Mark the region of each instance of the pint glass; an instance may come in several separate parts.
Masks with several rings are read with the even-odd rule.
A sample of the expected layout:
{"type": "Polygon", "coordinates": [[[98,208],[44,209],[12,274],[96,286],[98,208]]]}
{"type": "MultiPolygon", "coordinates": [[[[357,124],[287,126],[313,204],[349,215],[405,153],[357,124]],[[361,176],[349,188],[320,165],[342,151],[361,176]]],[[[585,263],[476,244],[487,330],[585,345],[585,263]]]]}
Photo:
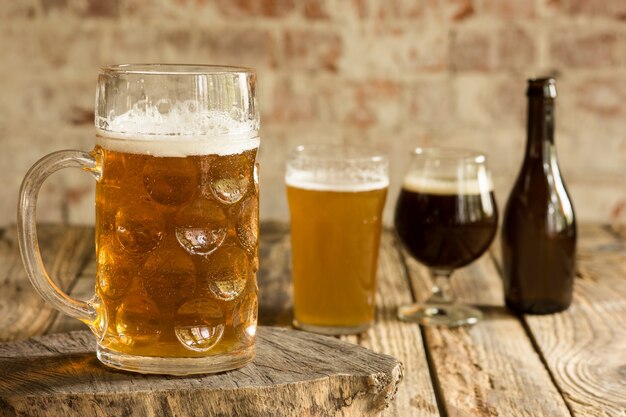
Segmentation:
{"type": "Polygon", "coordinates": [[[300,146],[292,152],[287,163],[286,182],[291,221],[292,258],[294,295],[294,327],[327,335],[359,333],[370,327],[375,317],[376,274],[381,230],[381,221],[388,185],[388,165],[386,157],[373,150],[358,147],[357,146],[300,146]]]}
{"type": "Polygon", "coordinates": [[[258,181],[256,165],[259,119],[255,96],[256,76],[252,69],[225,67],[168,65],[119,65],[101,69],[96,96],[96,144],[93,152],[61,151],[46,156],[31,168],[22,185],[18,218],[20,249],[29,278],[42,297],[60,310],[86,323],[96,335],[98,360],[109,366],[144,373],[186,374],[219,372],[240,367],[254,358],[257,316],[258,222],[258,181]],[[90,301],[73,300],[54,285],[41,262],[35,227],[35,207],[39,186],[48,175],[64,167],[78,167],[92,174],[96,181],[96,248],[97,272],[94,297],[90,301]]]}

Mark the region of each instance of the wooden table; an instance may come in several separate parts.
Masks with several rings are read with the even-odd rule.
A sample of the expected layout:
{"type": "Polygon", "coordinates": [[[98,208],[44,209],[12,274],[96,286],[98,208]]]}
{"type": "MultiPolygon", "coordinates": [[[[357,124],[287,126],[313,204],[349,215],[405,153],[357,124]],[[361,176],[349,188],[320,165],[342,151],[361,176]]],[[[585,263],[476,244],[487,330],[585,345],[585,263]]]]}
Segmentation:
{"type": "MultiPolygon", "coordinates": [[[[383,413],[388,416],[626,416],[626,227],[585,225],[580,228],[578,267],[573,306],[565,313],[543,316],[515,316],[503,306],[498,245],[470,267],[458,271],[452,281],[452,289],[461,301],[480,306],[486,319],[475,327],[458,329],[426,328],[396,320],[395,311],[399,305],[428,297],[430,283],[426,269],[403,254],[392,232],[385,231],[380,255],[377,325],[365,334],[342,338],[378,352],[393,355],[405,364],[404,380],[391,407],[383,413]]],[[[32,336],[80,329],[82,325],[47,307],[35,293],[26,278],[18,252],[14,228],[0,230],[0,340],[14,340],[32,336]]],[[[44,260],[52,276],[59,279],[58,284],[75,296],[89,298],[93,290],[95,269],[92,228],[47,226],[39,229],[44,260]]],[[[290,251],[288,228],[285,224],[267,223],[262,225],[261,239],[260,302],[260,324],[274,326],[289,326],[291,318],[290,251]]]]}

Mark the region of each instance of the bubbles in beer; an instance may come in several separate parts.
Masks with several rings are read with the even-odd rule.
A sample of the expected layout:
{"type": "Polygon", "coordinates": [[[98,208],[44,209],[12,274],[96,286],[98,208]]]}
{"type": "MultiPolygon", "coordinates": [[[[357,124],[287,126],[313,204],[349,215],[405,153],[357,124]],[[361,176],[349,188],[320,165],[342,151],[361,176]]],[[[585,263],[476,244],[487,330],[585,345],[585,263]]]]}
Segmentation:
{"type": "Polygon", "coordinates": [[[251,293],[244,296],[241,301],[239,301],[235,307],[232,318],[233,322],[233,326],[238,334],[242,337],[249,339],[254,337],[256,333],[258,310],[257,293],[251,293]]]}
{"type": "Polygon", "coordinates": [[[202,286],[207,288],[212,295],[220,300],[229,301],[233,300],[239,296],[245,288],[249,274],[250,267],[248,257],[245,251],[236,247],[223,247],[206,257],[208,266],[202,286]]]}
{"type": "Polygon", "coordinates": [[[240,206],[240,215],[237,224],[237,234],[241,243],[249,250],[253,250],[257,244],[259,223],[258,222],[258,200],[254,197],[250,197],[243,201],[240,206]]]}
{"type": "Polygon", "coordinates": [[[117,299],[125,294],[136,273],[134,266],[136,266],[133,260],[126,257],[122,254],[113,253],[112,245],[106,245],[105,248],[99,251],[98,258],[97,285],[103,295],[110,299],[117,299]]]}
{"type": "Polygon", "coordinates": [[[123,300],[117,311],[116,318],[116,328],[120,341],[127,345],[132,345],[138,343],[152,341],[156,339],[161,333],[161,327],[159,313],[157,306],[144,294],[137,292],[133,292],[128,294],[123,300]]]}
{"type": "Polygon", "coordinates": [[[191,296],[194,290],[196,275],[196,270],[194,264],[188,254],[176,245],[167,245],[159,248],[160,249],[151,254],[139,274],[144,287],[148,293],[150,297],[160,305],[170,306],[179,302],[191,296]]]}
{"type": "Polygon", "coordinates": [[[214,347],[222,337],[225,326],[225,322],[222,310],[217,302],[209,299],[201,298],[197,298],[189,301],[180,306],[176,313],[175,322],[175,333],[178,340],[187,348],[194,351],[203,352],[207,351],[214,347]]]}
{"type": "Polygon", "coordinates": [[[149,204],[143,203],[138,203],[130,205],[124,206],[118,209],[115,218],[116,235],[119,241],[125,249],[135,253],[145,253],[154,249],[159,243],[163,237],[164,224],[162,220],[149,204]]]}
{"type": "Polygon", "coordinates": [[[208,255],[217,249],[223,242],[227,234],[228,222],[226,215],[222,209],[215,203],[205,198],[199,198],[181,210],[177,215],[175,219],[175,224],[176,238],[181,246],[188,252],[192,254],[208,255]]]}
{"type": "Polygon", "coordinates": [[[231,155],[215,161],[212,165],[210,172],[211,181],[210,186],[213,195],[221,202],[227,204],[233,204],[241,200],[247,192],[251,177],[250,164],[243,153],[238,155],[231,155]]]}
{"type": "Polygon", "coordinates": [[[168,206],[178,206],[190,200],[194,195],[198,182],[198,172],[194,164],[190,159],[184,158],[150,158],[143,167],[143,179],[144,185],[149,195],[158,203],[168,206]]]}

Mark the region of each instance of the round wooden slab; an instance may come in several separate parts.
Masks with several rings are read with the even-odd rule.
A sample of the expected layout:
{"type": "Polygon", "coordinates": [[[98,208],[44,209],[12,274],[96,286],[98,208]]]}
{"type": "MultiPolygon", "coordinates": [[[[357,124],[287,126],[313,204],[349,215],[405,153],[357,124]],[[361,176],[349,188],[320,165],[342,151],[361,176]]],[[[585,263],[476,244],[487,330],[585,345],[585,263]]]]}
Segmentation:
{"type": "Polygon", "coordinates": [[[113,370],[100,364],[95,355],[95,338],[90,332],[81,331],[37,337],[21,341],[0,344],[0,416],[280,416],[375,416],[392,400],[402,376],[402,365],[395,359],[337,339],[288,329],[259,326],[256,360],[241,369],[220,374],[183,377],[136,374],[113,370]]]}

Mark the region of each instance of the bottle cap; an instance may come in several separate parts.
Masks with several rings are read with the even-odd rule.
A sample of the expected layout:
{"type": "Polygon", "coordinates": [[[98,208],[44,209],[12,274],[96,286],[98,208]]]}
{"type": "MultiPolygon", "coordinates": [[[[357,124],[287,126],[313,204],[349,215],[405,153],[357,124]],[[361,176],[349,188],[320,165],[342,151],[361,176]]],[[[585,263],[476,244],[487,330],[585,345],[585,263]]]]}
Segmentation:
{"type": "Polygon", "coordinates": [[[556,98],[557,94],[556,89],[556,80],[551,77],[547,77],[543,78],[532,78],[528,79],[527,97],[531,97],[556,98]]]}

